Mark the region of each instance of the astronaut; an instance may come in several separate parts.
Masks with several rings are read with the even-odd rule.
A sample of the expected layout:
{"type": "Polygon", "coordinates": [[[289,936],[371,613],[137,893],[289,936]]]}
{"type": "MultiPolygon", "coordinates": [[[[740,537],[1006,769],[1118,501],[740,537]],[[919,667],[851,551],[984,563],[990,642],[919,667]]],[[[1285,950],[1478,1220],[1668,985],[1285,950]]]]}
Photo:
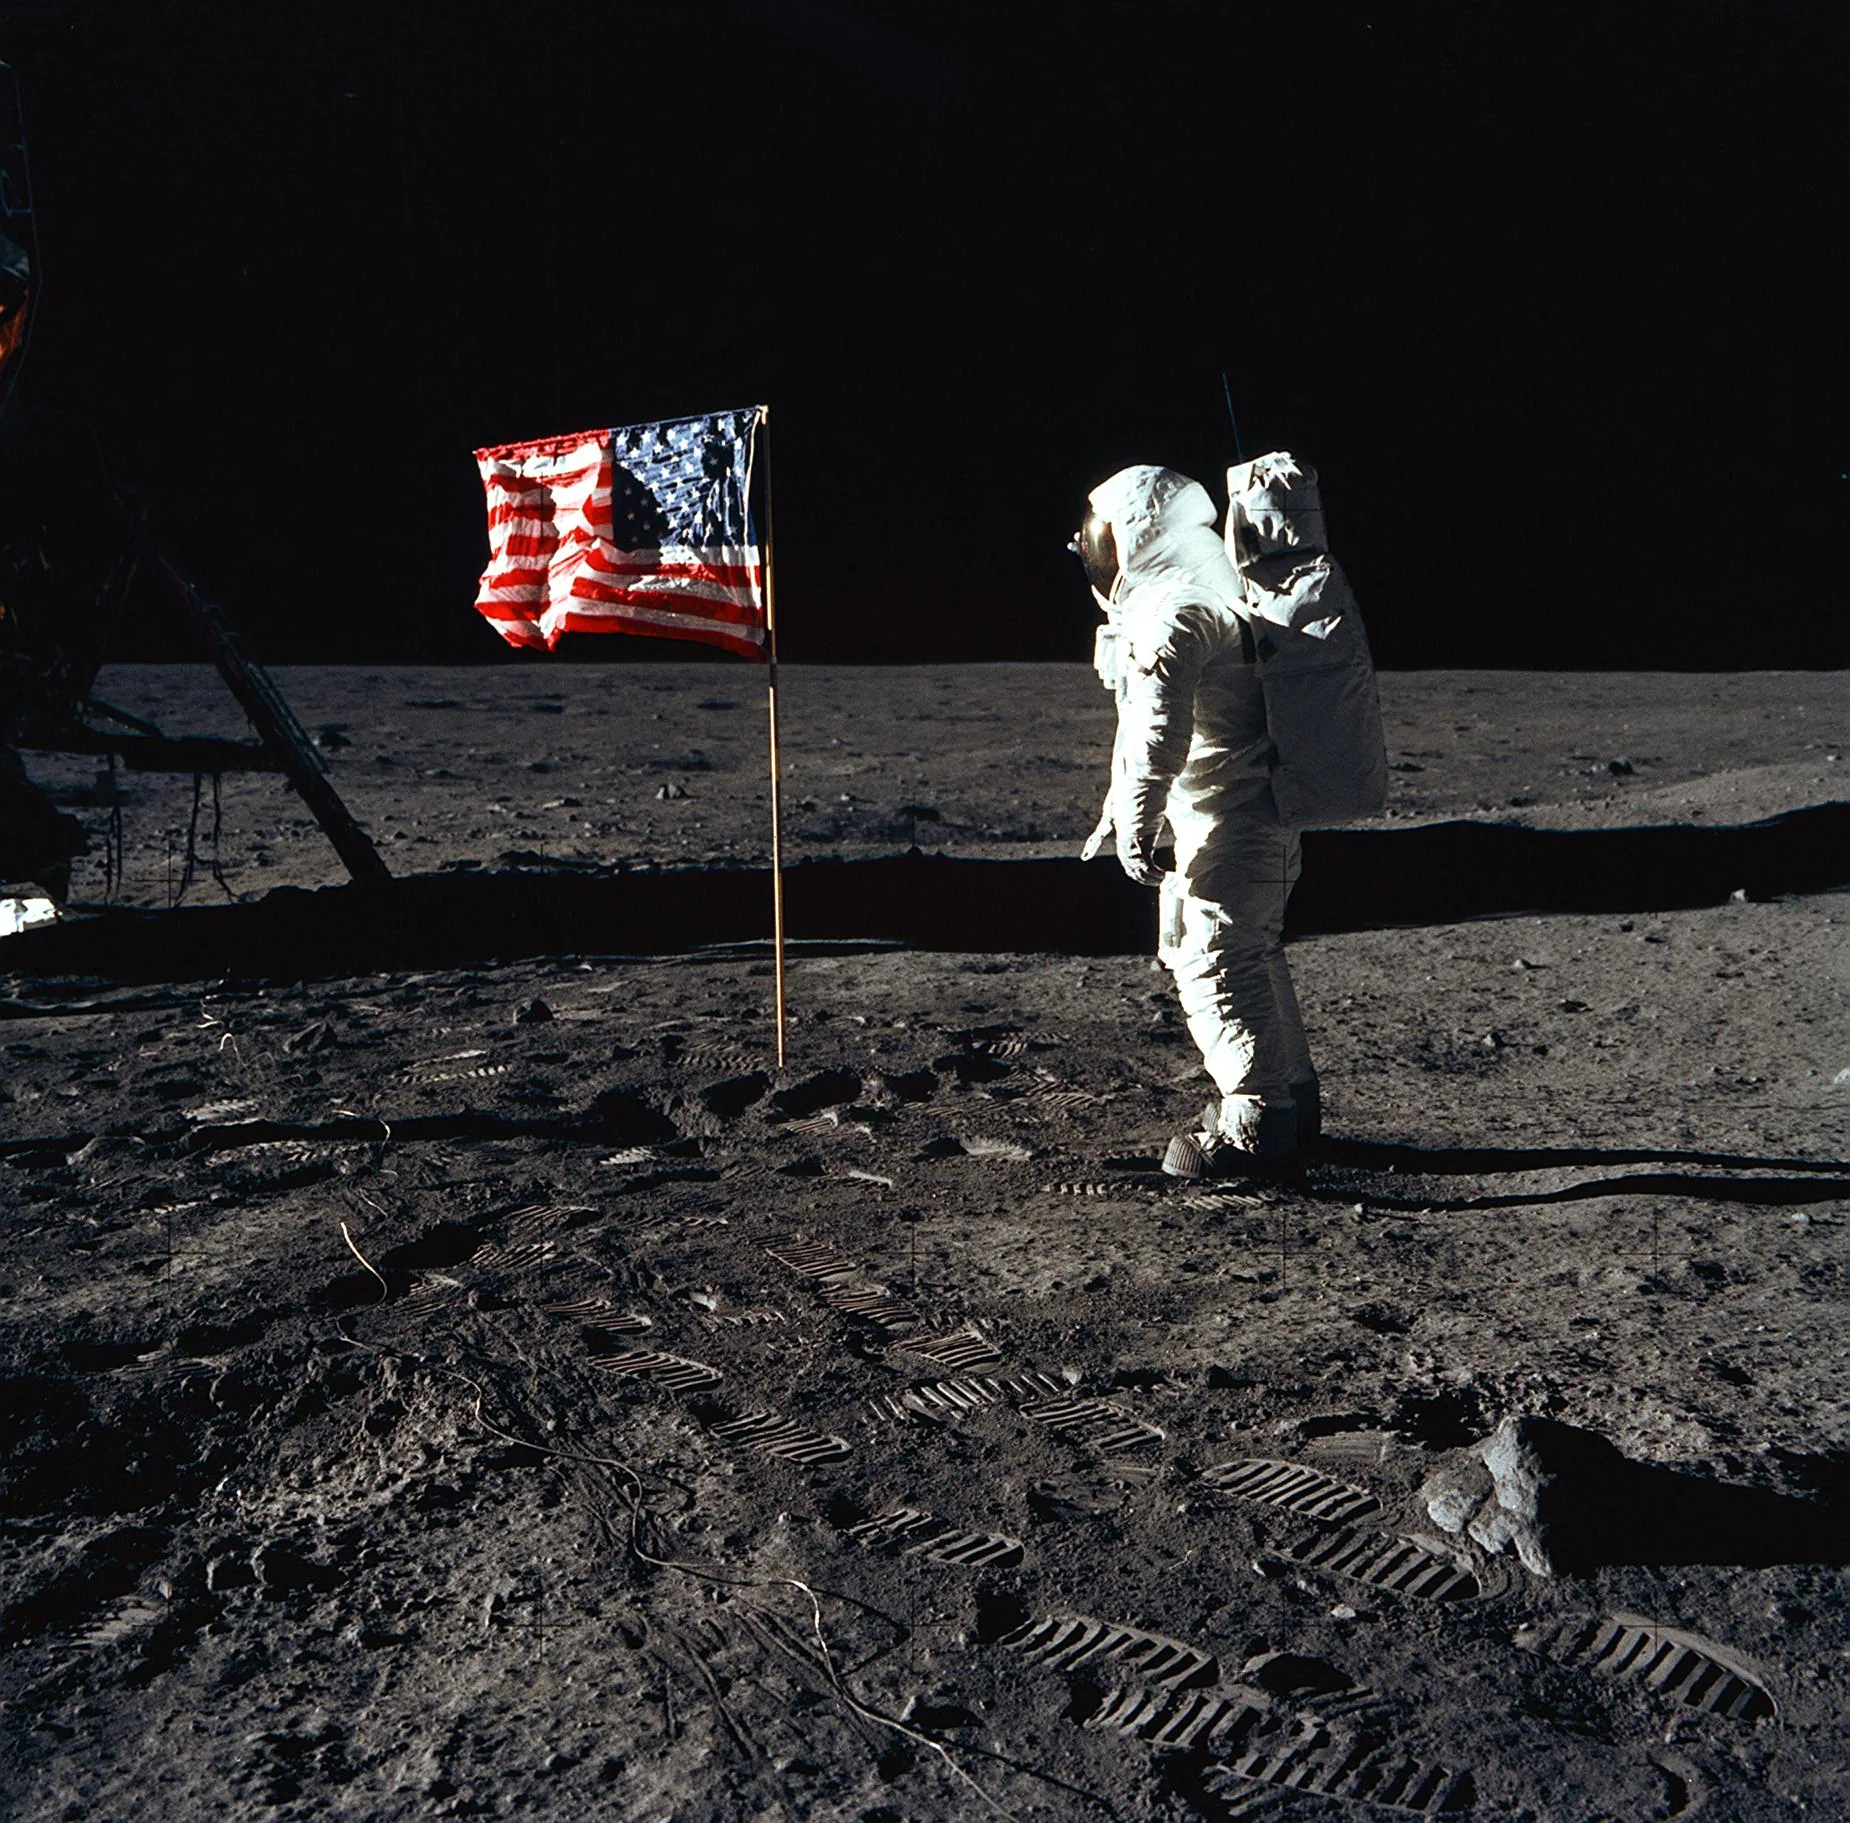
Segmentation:
{"type": "Polygon", "coordinates": [[[1283,916],[1300,868],[1299,826],[1328,814],[1364,814],[1385,789],[1385,759],[1367,647],[1341,574],[1324,554],[1315,475],[1280,453],[1231,470],[1227,536],[1214,530],[1215,506],[1201,485],[1165,467],[1124,468],[1091,492],[1087,521],[1073,542],[1106,622],[1098,631],[1094,665],[1119,706],[1110,785],[1103,818],[1082,852],[1090,860],[1110,841],[1129,877],[1159,887],[1159,958],[1173,975],[1189,1031],[1219,1092],[1196,1130],[1171,1139],[1162,1168],[1179,1177],[1289,1171],[1320,1131],[1320,1092],[1283,949],[1283,916]],[[1161,849],[1164,822],[1174,839],[1173,866],[1161,849]]]}

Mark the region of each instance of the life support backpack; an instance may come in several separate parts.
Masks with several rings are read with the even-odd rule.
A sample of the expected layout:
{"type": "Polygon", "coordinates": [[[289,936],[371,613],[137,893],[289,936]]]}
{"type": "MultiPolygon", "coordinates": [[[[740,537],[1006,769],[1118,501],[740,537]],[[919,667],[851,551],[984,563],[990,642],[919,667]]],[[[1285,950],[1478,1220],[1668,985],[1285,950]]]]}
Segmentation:
{"type": "Polygon", "coordinates": [[[1385,741],[1376,682],[1365,630],[1347,579],[1326,548],[1317,474],[1282,451],[1228,469],[1229,506],[1224,536],[1229,557],[1241,577],[1244,609],[1274,752],[1271,782],[1280,821],[1295,828],[1376,816],[1385,806],[1387,786],[1385,741]]]}

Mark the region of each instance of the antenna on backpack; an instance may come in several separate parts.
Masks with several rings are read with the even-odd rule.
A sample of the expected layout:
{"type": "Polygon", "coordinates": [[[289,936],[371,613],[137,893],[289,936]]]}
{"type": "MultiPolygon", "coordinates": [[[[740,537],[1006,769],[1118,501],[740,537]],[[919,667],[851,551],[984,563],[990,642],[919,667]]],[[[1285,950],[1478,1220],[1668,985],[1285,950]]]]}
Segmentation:
{"type": "Polygon", "coordinates": [[[1221,374],[1224,398],[1234,441],[1237,462],[1243,463],[1244,456],[1227,375],[1224,370],[1221,374]]]}

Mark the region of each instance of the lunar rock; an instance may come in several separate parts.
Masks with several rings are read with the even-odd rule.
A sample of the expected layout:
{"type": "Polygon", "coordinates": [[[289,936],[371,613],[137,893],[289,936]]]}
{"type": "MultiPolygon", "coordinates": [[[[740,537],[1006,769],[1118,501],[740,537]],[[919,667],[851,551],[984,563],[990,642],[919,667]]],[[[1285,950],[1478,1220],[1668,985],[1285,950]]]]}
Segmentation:
{"type": "Polygon", "coordinates": [[[1448,1464],[1432,1473],[1420,1487],[1420,1498],[1433,1522],[1450,1535],[1461,1534],[1492,1498],[1495,1490],[1491,1476],[1481,1460],[1474,1458],[1461,1462],[1448,1464]]]}
{"type": "Polygon", "coordinates": [[[1850,1558],[1850,1529],[1837,1502],[1800,1499],[1630,1459],[1605,1436],[1555,1420],[1531,1416],[1506,1417],[1472,1459],[1452,1462],[1428,1477],[1419,1494],[1434,1522],[1455,1535],[1462,1530],[1486,1551],[1513,1554],[1534,1575],[1581,1574],[1609,1564],[1700,1562],[1763,1563],[1799,1558],[1838,1562],[1850,1558]]]}
{"type": "Polygon", "coordinates": [[[1598,1489],[1603,1478],[1608,1484],[1624,1466],[1620,1453],[1604,1439],[1549,1420],[1526,1417],[1506,1419],[1483,1448],[1482,1459],[1492,1478],[1495,1503],[1480,1509],[1468,1524],[1469,1535],[1490,1552],[1512,1549],[1532,1573],[1549,1577],[1555,1573],[1554,1553],[1563,1549],[1563,1534],[1572,1536],[1598,1502],[1598,1489]]]}

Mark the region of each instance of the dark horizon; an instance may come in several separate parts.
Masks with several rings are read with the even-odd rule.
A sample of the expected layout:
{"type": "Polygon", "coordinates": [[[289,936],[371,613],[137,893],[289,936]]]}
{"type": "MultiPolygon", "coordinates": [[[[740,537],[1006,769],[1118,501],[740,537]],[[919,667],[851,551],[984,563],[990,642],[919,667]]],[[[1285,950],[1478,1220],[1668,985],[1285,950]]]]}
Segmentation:
{"type": "MultiPolygon", "coordinates": [[[[764,401],[771,403],[781,656],[795,663],[1086,658],[1094,616],[1065,542],[1091,486],[1127,461],[1162,460],[1219,491],[1234,446],[1220,384],[1228,374],[1245,455],[1286,446],[1321,469],[1334,552],[1352,577],[1382,667],[1722,670],[1844,665],[1841,243],[1846,15],[1815,5],[1630,10],[1440,5],[1375,18],[1343,5],[1272,15],[1187,2],[991,12],[968,0],[903,15],[839,0],[721,0],[676,11],[564,2],[512,27],[504,9],[347,1],[260,19],[224,0],[27,0],[0,41],[21,82],[39,219],[42,289],[24,399],[93,424],[112,472],[149,500],[158,540],[275,662],[490,663],[508,654],[470,605],[485,548],[476,446],[764,401]]],[[[144,591],[114,657],[189,657],[179,620],[144,591]]],[[[693,645],[577,638],[560,657],[694,661],[693,645]]]]}

